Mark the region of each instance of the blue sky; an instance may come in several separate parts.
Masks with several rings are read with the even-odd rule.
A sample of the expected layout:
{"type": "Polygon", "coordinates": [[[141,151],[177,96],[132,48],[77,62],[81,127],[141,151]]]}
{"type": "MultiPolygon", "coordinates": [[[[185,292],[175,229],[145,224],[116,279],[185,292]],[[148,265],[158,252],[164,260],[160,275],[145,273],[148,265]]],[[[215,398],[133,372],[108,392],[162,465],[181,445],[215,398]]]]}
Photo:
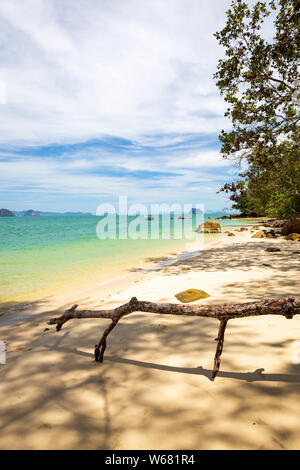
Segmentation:
{"type": "Polygon", "coordinates": [[[64,211],[80,210],[94,212],[101,202],[117,202],[119,195],[127,196],[130,203],[202,203],[208,209],[221,209],[230,205],[227,199],[215,192],[224,182],[232,179],[237,170],[220,156],[218,137],[221,129],[230,129],[230,121],[223,117],[225,105],[217,90],[213,78],[217,61],[224,54],[212,34],[225,24],[225,12],[231,1],[179,0],[101,0],[0,0],[1,55],[0,80],[2,95],[0,110],[0,206],[15,210],[32,208],[41,210],[64,211]]]}

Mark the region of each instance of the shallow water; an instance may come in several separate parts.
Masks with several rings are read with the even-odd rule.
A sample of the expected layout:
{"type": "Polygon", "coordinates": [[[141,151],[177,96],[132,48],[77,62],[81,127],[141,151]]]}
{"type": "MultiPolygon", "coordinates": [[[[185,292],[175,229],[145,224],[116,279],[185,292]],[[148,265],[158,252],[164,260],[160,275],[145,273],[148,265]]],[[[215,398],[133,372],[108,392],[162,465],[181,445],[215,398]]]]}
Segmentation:
{"type": "MultiPolygon", "coordinates": [[[[196,245],[182,236],[178,240],[174,236],[174,231],[171,226],[170,238],[161,217],[156,222],[150,221],[142,222],[140,229],[140,239],[110,239],[100,240],[96,234],[97,225],[101,218],[96,216],[70,216],[66,217],[52,216],[41,216],[39,217],[14,217],[0,218],[0,302],[37,300],[47,295],[60,292],[76,283],[83,287],[91,285],[104,279],[111,278],[131,267],[140,265],[148,258],[161,256],[180,251],[195,251],[204,245],[218,239],[220,235],[216,234],[196,235],[196,245]],[[151,227],[154,223],[158,223],[158,239],[151,239],[151,227]]],[[[249,223],[248,220],[220,220],[223,231],[230,227],[249,223]]],[[[190,222],[194,229],[199,221],[194,215],[190,222]]],[[[128,223],[132,222],[136,217],[129,217],[128,223]]],[[[214,218],[214,214],[209,214],[210,219],[214,218]]],[[[116,224],[118,230],[119,222],[117,217],[116,224]]],[[[112,230],[110,225],[108,233],[112,230]]]]}

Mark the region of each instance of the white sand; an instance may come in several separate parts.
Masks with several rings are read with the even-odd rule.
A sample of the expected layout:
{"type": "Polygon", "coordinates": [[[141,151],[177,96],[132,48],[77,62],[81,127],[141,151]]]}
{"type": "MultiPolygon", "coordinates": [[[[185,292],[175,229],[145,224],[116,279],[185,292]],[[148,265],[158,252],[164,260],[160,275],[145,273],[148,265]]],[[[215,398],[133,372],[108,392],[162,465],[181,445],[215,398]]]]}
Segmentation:
{"type": "Polygon", "coordinates": [[[213,319],[157,315],[137,312],[123,319],[109,337],[104,364],[94,363],[93,348],[108,320],[74,320],[67,323],[58,334],[52,326],[45,332],[47,320],[67,308],[75,302],[80,303],[80,308],[114,308],[135,296],[142,300],[166,302],[178,302],[173,295],[188,288],[200,288],[212,296],[199,302],[215,303],[242,302],[272,297],[277,298],[299,293],[299,255],[292,252],[300,249],[299,243],[275,239],[251,239],[249,232],[236,233],[235,237],[223,237],[220,243],[194,258],[182,260],[155,273],[132,272],[121,280],[94,287],[83,293],[68,292],[64,297],[50,299],[24,308],[8,321],[9,316],[0,319],[0,338],[7,343],[7,364],[0,367],[0,449],[300,449],[300,418],[299,401],[300,379],[300,350],[300,317],[289,320],[277,316],[232,320],[227,328],[220,372],[214,383],[210,380],[218,325],[213,319]],[[282,249],[277,253],[265,253],[265,247],[277,245],[282,249]]]}

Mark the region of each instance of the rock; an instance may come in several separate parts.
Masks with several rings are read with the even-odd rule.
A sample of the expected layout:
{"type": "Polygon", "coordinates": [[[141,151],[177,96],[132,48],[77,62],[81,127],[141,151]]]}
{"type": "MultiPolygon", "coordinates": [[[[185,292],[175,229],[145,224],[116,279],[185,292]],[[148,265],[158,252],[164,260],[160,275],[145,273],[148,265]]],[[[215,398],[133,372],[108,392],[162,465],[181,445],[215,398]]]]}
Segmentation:
{"type": "Polygon", "coordinates": [[[6,209],[2,209],[4,208],[0,209],[0,217],[11,217],[16,215],[12,212],[6,209]]]}
{"type": "Polygon", "coordinates": [[[240,213],[242,214],[232,214],[228,217],[231,219],[239,219],[243,218],[256,217],[256,215],[254,214],[246,214],[240,213]]]}
{"type": "Polygon", "coordinates": [[[245,231],[247,231],[249,229],[245,227],[241,227],[239,230],[240,232],[245,231]]]}
{"type": "Polygon", "coordinates": [[[205,223],[200,225],[199,226],[196,230],[196,232],[213,233],[221,233],[221,227],[218,221],[216,221],[212,220],[212,221],[203,222],[205,223]]]}
{"type": "Polygon", "coordinates": [[[296,214],[295,214],[286,222],[282,228],[281,233],[283,235],[287,235],[297,233],[295,234],[300,234],[300,214],[298,213],[296,214]]]}
{"type": "Polygon", "coordinates": [[[197,289],[189,289],[175,295],[175,296],[179,301],[183,303],[187,303],[195,301],[200,299],[204,299],[209,297],[211,296],[204,291],[197,289]]]}
{"type": "Polygon", "coordinates": [[[281,251],[281,249],[276,247],[270,247],[265,250],[267,252],[277,252],[281,251]]]}
{"type": "Polygon", "coordinates": [[[263,231],[260,231],[256,232],[253,236],[252,234],[252,238],[265,238],[266,236],[265,232],[263,231]]]}
{"type": "Polygon", "coordinates": [[[286,240],[293,241],[300,241],[300,234],[296,233],[292,233],[285,237],[286,240]]]}
{"type": "Polygon", "coordinates": [[[268,231],[264,231],[266,236],[266,237],[270,238],[274,238],[277,237],[277,232],[276,234],[275,230],[272,230],[268,231]]]}
{"type": "Polygon", "coordinates": [[[235,236],[235,234],[231,232],[229,232],[227,236],[235,236]]]}
{"type": "Polygon", "coordinates": [[[285,225],[287,221],[285,220],[279,220],[274,222],[274,227],[277,228],[281,228],[285,225]]]}
{"type": "Polygon", "coordinates": [[[264,225],[264,226],[272,228],[281,228],[285,225],[286,221],[287,220],[277,220],[279,221],[275,221],[271,223],[265,224],[264,225]]]}

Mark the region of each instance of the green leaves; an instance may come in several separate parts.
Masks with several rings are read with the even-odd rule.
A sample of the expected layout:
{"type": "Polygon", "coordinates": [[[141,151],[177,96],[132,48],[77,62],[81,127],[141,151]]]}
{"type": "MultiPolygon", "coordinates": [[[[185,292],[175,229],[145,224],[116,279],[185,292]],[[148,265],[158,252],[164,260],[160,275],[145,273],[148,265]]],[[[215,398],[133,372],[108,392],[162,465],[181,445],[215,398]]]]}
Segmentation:
{"type": "Polygon", "coordinates": [[[244,210],[264,212],[268,210],[268,200],[285,200],[283,204],[291,210],[299,200],[299,177],[294,170],[299,163],[299,121],[299,102],[295,98],[300,94],[299,85],[299,56],[300,34],[299,22],[300,0],[275,0],[267,2],[258,2],[251,8],[242,0],[232,0],[231,9],[227,11],[227,22],[224,28],[214,35],[225,50],[225,59],[220,59],[215,76],[216,84],[228,105],[225,115],[232,120],[232,131],[226,133],[222,131],[219,137],[222,144],[221,151],[225,158],[232,158],[239,161],[246,160],[249,170],[240,176],[243,180],[224,186],[221,190],[233,193],[231,199],[244,210]],[[272,43],[265,40],[264,26],[266,18],[276,13],[272,43]]]}

